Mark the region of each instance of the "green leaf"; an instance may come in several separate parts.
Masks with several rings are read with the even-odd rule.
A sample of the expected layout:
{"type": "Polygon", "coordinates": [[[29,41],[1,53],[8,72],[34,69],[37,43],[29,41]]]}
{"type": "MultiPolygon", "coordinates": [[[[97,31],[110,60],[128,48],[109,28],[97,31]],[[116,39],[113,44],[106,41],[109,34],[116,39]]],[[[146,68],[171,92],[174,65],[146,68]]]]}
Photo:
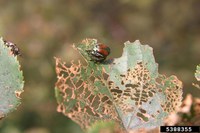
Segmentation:
{"type": "MultiPolygon", "coordinates": [[[[194,74],[196,79],[198,80],[196,81],[200,81],[200,64],[198,65],[197,65],[195,74],[194,74]]],[[[196,87],[198,89],[200,89],[200,85],[196,83],[192,83],[192,85],[196,87]]]]}
{"type": "Polygon", "coordinates": [[[180,106],[182,98],[182,84],[174,75],[168,78],[158,73],[158,65],[155,61],[152,50],[148,45],[141,45],[139,41],[135,41],[134,43],[126,42],[122,57],[114,60],[111,70],[107,73],[110,75],[109,82],[109,87],[112,94],[116,109],[121,119],[124,126],[127,130],[131,129],[144,128],[150,128],[159,126],[163,123],[163,119],[170,113],[176,110],[176,108],[180,106]]]}
{"type": "Polygon", "coordinates": [[[198,80],[196,81],[200,81],[200,64],[199,64],[196,69],[195,76],[195,78],[198,80]]]}
{"type": "Polygon", "coordinates": [[[92,125],[87,131],[87,133],[104,133],[102,132],[109,133],[117,133],[117,132],[121,133],[121,129],[120,131],[119,127],[117,127],[115,123],[112,121],[107,122],[103,121],[98,121],[100,122],[97,122],[93,124],[92,125]]]}
{"type": "Polygon", "coordinates": [[[74,47],[83,57],[88,65],[83,65],[80,61],[76,65],[73,61],[71,66],[67,67],[65,62],[62,62],[60,58],[56,58],[56,71],[58,80],[56,84],[56,95],[58,103],[58,111],[63,113],[79,124],[82,128],[86,128],[97,121],[106,121],[113,120],[118,123],[127,130],[131,130],[141,128],[153,128],[162,125],[164,118],[170,113],[175,111],[180,106],[182,98],[182,82],[178,80],[176,76],[164,77],[166,76],[158,74],[158,65],[155,61],[152,50],[152,48],[147,45],[141,45],[139,41],[132,43],[126,41],[122,56],[119,58],[113,60],[115,61],[108,60],[102,63],[94,63],[90,58],[86,51],[92,49],[97,44],[97,40],[93,39],[87,39],[78,45],[74,47]]]}
{"type": "Polygon", "coordinates": [[[9,113],[16,109],[16,108],[20,103],[20,95],[23,90],[24,83],[22,73],[20,70],[20,66],[18,60],[17,62],[17,57],[14,57],[9,48],[5,46],[3,41],[1,37],[0,40],[0,62],[1,60],[0,67],[0,118],[2,118],[6,116],[9,113]]]}

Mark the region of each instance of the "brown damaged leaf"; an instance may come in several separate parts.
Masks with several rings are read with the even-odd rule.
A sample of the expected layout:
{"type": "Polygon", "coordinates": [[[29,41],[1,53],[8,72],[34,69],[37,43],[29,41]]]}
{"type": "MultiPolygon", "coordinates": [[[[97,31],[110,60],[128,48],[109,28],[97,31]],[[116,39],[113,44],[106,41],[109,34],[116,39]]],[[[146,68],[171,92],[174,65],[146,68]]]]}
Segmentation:
{"type": "Polygon", "coordinates": [[[188,94],[182,103],[182,104],[176,113],[173,113],[166,118],[165,121],[165,125],[170,126],[178,126],[176,125],[183,126],[196,126],[194,125],[199,126],[200,124],[200,100],[199,98],[195,98],[190,94],[188,94]]]}
{"type": "Polygon", "coordinates": [[[73,64],[75,63],[71,62],[72,66],[68,67],[58,58],[54,58],[56,59],[56,71],[58,80],[56,84],[56,88],[59,95],[62,95],[62,98],[58,100],[59,104],[57,110],[59,112],[61,112],[76,122],[84,128],[88,127],[91,123],[95,123],[96,121],[103,120],[114,120],[119,121],[115,110],[111,98],[105,94],[104,93],[106,92],[98,92],[98,88],[94,87],[94,83],[97,83],[102,85],[106,87],[106,83],[102,77],[95,77],[94,75],[94,71],[88,72],[87,66],[83,66],[79,60],[78,64],[73,64]],[[85,73],[86,75],[85,75],[84,80],[80,73],[85,73]],[[91,75],[88,77],[86,76],[87,74],[91,75]]]}
{"type": "Polygon", "coordinates": [[[172,85],[173,83],[173,86],[170,86],[166,87],[164,92],[166,95],[166,100],[163,105],[162,103],[161,105],[163,108],[163,110],[169,113],[172,113],[177,111],[180,106],[182,102],[182,83],[176,76],[172,76],[168,78],[165,77],[165,78],[161,84],[164,86],[167,86],[164,84],[168,84],[168,83],[170,80],[172,85]]]}
{"type": "Polygon", "coordinates": [[[139,41],[135,41],[134,43],[126,42],[123,54],[120,58],[116,59],[112,62],[106,64],[102,63],[96,63],[92,62],[85,51],[92,48],[98,41],[94,39],[86,39],[77,46],[73,47],[83,56],[86,62],[86,65],[82,65],[80,61],[77,63],[71,62],[71,66],[68,67],[65,62],[62,62],[60,58],[55,58],[56,62],[56,71],[58,80],[56,84],[56,95],[58,103],[58,111],[63,113],[79,124],[82,128],[86,128],[97,121],[104,121],[113,120],[128,131],[132,131],[135,129],[154,128],[162,125],[164,118],[170,113],[175,112],[177,108],[181,105],[182,95],[182,82],[175,76],[166,77],[158,73],[158,65],[155,61],[152,50],[148,45],[141,45],[139,41]]]}
{"type": "Polygon", "coordinates": [[[115,59],[111,68],[111,71],[108,71],[109,79],[109,83],[108,81],[110,91],[113,97],[114,104],[125,129],[129,130],[133,130],[146,128],[154,128],[159,126],[163,124],[164,119],[170,112],[175,112],[177,108],[181,105],[182,95],[182,82],[175,76],[166,77],[158,73],[158,65],[155,61],[152,50],[148,45],[141,45],[139,41],[135,41],[134,43],[126,42],[125,45],[122,56],[119,58],[115,59]]]}
{"type": "Polygon", "coordinates": [[[24,92],[22,91],[15,91],[15,94],[18,99],[21,99],[20,95],[22,95],[20,94],[24,92]]]}
{"type": "MultiPolygon", "coordinates": [[[[178,94],[182,92],[182,82],[178,80],[176,76],[172,76],[169,78],[163,77],[165,76],[160,77],[161,83],[157,82],[156,84],[151,84],[151,80],[150,73],[145,67],[142,62],[139,62],[133,70],[128,69],[126,75],[120,75],[122,80],[121,79],[121,84],[126,88],[123,90],[120,89],[119,86],[115,86],[114,82],[113,81],[109,81],[109,87],[112,94],[115,102],[122,110],[125,114],[128,113],[134,112],[134,106],[130,105],[128,101],[133,100],[135,103],[135,107],[139,107],[144,103],[145,103],[150,99],[158,92],[162,92],[160,86],[165,86],[166,82],[172,81],[171,82],[171,84],[175,85],[173,89],[172,86],[168,87],[166,87],[164,92],[166,95],[167,100],[163,103],[162,102],[160,103],[164,111],[169,113],[177,110],[177,107],[179,107],[181,103],[182,95],[178,94]]],[[[140,112],[136,115],[145,121],[147,120],[144,118],[151,117],[146,114],[146,110],[139,108],[140,112]]]]}

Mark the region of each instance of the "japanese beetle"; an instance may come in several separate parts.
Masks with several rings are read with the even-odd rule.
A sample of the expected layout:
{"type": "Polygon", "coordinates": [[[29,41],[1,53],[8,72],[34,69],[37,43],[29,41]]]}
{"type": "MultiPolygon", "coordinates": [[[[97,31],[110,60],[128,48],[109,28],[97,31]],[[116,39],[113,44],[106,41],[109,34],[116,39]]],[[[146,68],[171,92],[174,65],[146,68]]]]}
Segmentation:
{"type": "Polygon", "coordinates": [[[11,51],[14,56],[19,56],[17,55],[21,56],[20,50],[19,49],[16,45],[16,44],[13,43],[5,40],[4,41],[5,46],[9,47],[10,49],[11,47],[11,51]]]}
{"type": "Polygon", "coordinates": [[[89,55],[92,61],[97,62],[103,62],[110,53],[110,48],[104,44],[100,43],[99,43],[97,44],[96,44],[92,50],[87,50],[87,52],[89,55]]]}

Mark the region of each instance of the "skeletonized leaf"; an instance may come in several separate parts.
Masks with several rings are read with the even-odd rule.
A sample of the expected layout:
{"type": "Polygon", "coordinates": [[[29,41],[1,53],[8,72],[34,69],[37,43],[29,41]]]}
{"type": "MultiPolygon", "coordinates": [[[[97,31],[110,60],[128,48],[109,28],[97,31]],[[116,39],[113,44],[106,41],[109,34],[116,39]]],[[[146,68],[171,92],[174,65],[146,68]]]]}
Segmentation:
{"type": "Polygon", "coordinates": [[[0,118],[2,118],[6,116],[9,113],[16,109],[16,108],[20,103],[20,95],[23,90],[24,81],[23,80],[22,71],[20,71],[20,66],[16,56],[15,58],[14,56],[8,47],[5,46],[3,41],[1,37],[0,39],[0,118]]]}
{"type": "Polygon", "coordinates": [[[158,73],[158,66],[155,62],[152,50],[148,45],[141,45],[139,41],[135,41],[134,43],[126,42],[122,57],[114,60],[111,70],[107,73],[110,75],[108,82],[111,94],[112,94],[116,109],[121,119],[124,126],[127,130],[141,128],[150,128],[154,127],[159,126],[163,123],[163,119],[170,113],[176,110],[176,108],[180,106],[182,97],[182,83],[174,75],[168,78],[158,73]]]}
{"type": "Polygon", "coordinates": [[[150,128],[159,126],[163,123],[163,119],[170,113],[176,110],[180,106],[182,98],[182,83],[178,80],[176,76],[164,77],[166,76],[158,74],[158,66],[154,58],[152,50],[148,45],[141,45],[139,41],[132,43],[126,41],[122,56],[114,60],[113,62],[109,61],[102,63],[93,63],[85,50],[92,49],[97,44],[97,40],[93,39],[87,39],[75,47],[81,54],[86,61],[87,65],[85,67],[79,60],[78,65],[71,61],[71,66],[67,67],[65,62],[62,62],[60,58],[56,58],[56,71],[58,80],[56,84],[56,95],[58,103],[58,111],[63,113],[84,128],[89,126],[93,123],[100,120],[102,121],[114,120],[127,130],[142,128],[150,128]]]}
{"type": "MultiPolygon", "coordinates": [[[[58,80],[56,84],[56,88],[55,88],[57,100],[59,104],[58,107],[58,112],[61,112],[79,124],[83,128],[85,128],[99,120],[114,120],[119,122],[117,113],[114,106],[112,101],[112,97],[108,89],[108,85],[106,79],[104,78],[109,77],[103,72],[105,71],[101,64],[97,64],[91,61],[87,62],[87,66],[83,66],[80,61],[76,65],[72,60],[71,66],[67,67],[65,62],[62,62],[60,58],[56,58],[56,71],[58,80]]],[[[82,53],[89,61],[89,57],[87,58],[87,54],[84,50],[92,47],[92,45],[97,44],[96,40],[84,40],[77,48],[81,54],[82,53]]]]}

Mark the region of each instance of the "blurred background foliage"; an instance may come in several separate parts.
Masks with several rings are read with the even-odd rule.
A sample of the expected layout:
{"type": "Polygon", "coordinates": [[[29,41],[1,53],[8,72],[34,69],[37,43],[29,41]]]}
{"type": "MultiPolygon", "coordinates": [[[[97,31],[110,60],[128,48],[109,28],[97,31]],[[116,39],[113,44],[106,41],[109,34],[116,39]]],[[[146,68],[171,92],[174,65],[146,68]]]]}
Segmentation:
{"type": "Polygon", "coordinates": [[[54,56],[60,57],[67,62],[71,60],[80,58],[72,49],[71,44],[78,42],[85,38],[95,38],[102,42],[108,44],[112,51],[110,58],[121,56],[123,43],[128,40],[132,41],[139,39],[144,44],[148,44],[153,47],[156,60],[159,64],[159,72],[168,76],[174,74],[184,83],[184,96],[188,93],[192,93],[193,96],[200,97],[199,90],[195,89],[191,84],[195,80],[194,73],[196,65],[200,63],[200,0],[190,0],[186,1],[178,0],[142,0],[138,1],[128,0],[86,0],[61,0],[57,1],[49,0],[24,0],[16,1],[0,0],[0,32],[2,37],[17,44],[20,49],[23,56],[19,57],[25,77],[25,91],[22,95],[22,103],[16,111],[10,114],[7,118],[0,121],[0,133],[60,133],[69,132],[78,133],[82,130],[69,119],[56,111],[57,104],[54,95],[54,85],[56,81],[54,56]]]}

